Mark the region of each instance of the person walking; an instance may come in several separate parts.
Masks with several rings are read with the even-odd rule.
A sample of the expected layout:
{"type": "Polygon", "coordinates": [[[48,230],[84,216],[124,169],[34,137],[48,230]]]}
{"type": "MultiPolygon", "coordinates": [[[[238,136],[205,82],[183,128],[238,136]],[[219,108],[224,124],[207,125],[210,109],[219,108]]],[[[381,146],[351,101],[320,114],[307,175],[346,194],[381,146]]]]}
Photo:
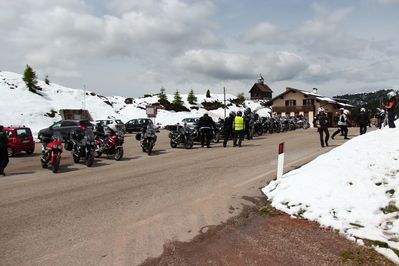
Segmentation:
{"type": "Polygon", "coordinates": [[[348,119],[346,110],[344,108],[340,108],[340,114],[338,123],[339,129],[336,130],[333,134],[331,138],[334,139],[334,138],[337,134],[342,132],[343,136],[344,134],[344,139],[350,139],[347,137],[348,131],[348,119]]]}
{"type": "Polygon", "coordinates": [[[207,148],[211,148],[210,143],[212,136],[212,131],[215,127],[215,124],[212,118],[206,113],[199,119],[198,126],[198,127],[200,134],[201,143],[201,147],[204,147],[205,141],[206,139],[206,142],[207,148]]]}
{"type": "Polygon", "coordinates": [[[360,129],[360,135],[365,134],[367,131],[367,126],[370,126],[370,121],[369,116],[365,109],[366,108],[361,108],[360,111],[358,118],[358,121],[360,129]]]}
{"type": "Polygon", "coordinates": [[[6,134],[4,130],[4,127],[0,125],[0,175],[6,176],[4,171],[7,166],[9,162],[9,160],[7,148],[8,140],[6,134]]]}
{"type": "Polygon", "coordinates": [[[396,99],[396,95],[394,91],[392,91],[387,94],[388,100],[388,105],[383,106],[385,107],[387,111],[387,115],[389,128],[394,128],[396,127],[394,122],[395,118],[395,108],[397,103],[396,99]]]}
{"type": "Polygon", "coordinates": [[[328,142],[329,138],[328,121],[327,115],[326,114],[324,108],[320,107],[318,109],[318,114],[315,116],[314,121],[314,126],[317,127],[318,132],[320,137],[320,141],[321,147],[328,146],[329,146],[328,142]],[[325,137],[323,136],[325,133],[325,137]]]}
{"type": "Polygon", "coordinates": [[[242,116],[242,112],[240,111],[238,111],[236,116],[234,119],[234,125],[233,123],[234,133],[233,146],[236,147],[237,145],[237,139],[238,141],[238,147],[241,147],[241,144],[244,137],[244,128],[245,130],[244,123],[244,119],[242,116]]]}
{"type": "Polygon", "coordinates": [[[227,116],[224,122],[224,127],[223,125],[224,130],[223,134],[224,136],[223,147],[226,147],[228,141],[233,134],[233,128],[234,120],[236,115],[234,111],[231,111],[228,118],[227,116]]]}

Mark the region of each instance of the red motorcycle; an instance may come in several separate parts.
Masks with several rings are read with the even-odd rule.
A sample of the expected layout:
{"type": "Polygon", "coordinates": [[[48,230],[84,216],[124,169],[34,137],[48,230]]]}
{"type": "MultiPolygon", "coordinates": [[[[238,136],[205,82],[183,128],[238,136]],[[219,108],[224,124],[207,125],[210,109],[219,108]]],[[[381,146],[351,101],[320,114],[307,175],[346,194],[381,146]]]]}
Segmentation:
{"type": "Polygon", "coordinates": [[[97,136],[96,139],[96,144],[95,157],[97,158],[101,156],[103,154],[112,155],[115,160],[118,161],[122,159],[124,152],[123,146],[124,142],[124,135],[122,131],[118,131],[114,134],[112,134],[104,136],[97,136]]]}
{"type": "Polygon", "coordinates": [[[48,164],[50,164],[52,168],[53,173],[57,173],[59,171],[61,156],[62,151],[63,153],[63,147],[59,136],[55,135],[51,138],[41,137],[42,143],[42,153],[40,157],[42,167],[44,168],[48,168],[48,164]]]}

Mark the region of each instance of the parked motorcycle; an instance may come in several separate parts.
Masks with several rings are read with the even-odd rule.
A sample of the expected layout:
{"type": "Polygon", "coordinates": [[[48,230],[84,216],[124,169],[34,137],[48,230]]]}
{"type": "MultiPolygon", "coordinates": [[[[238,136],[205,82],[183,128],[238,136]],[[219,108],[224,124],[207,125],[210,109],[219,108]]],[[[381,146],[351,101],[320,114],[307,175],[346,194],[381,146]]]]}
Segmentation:
{"type": "Polygon", "coordinates": [[[193,147],[193,143],[194,143],[192,134],[194,133],[192,129],[186,125],[182,126],[178,125],[169,133],[170,142],[170,146],[175,149],[179,144],[183,144],[183,145],[186,149],[190,149],[193,147]]]}
{"type": "Polygon", "coordinates": [[[52,169],[53,173],[57,173],[59,171],[61,158],[61,154],[63,151],[63,147],[60,136],[58,135],[53,135],[52,138],[43,136],[41,137],[42,145],[42,150],[40,158],[42,168],[48,168],[48,164],[50,164],[52,169]]]}
{"type": "Polygon", "coordinates": [[[119,130],[115,131],[110,131],[109,129],[105,129],[105,134],[97,134],[96,138],[95,139],[95,157],[97,158],[101,156],[103,154],[105,154],[109,156],[111,155],[117,161],[121,160],[123,156],[124,152],[123,146],[124,142],[124,134],[123,132],[119,130]]]}
{"type": "Polygon", "coordinates": [[[72,143],[72,149],[71,151],[74,162],[78,164],[82,157],[84,159],[87,166],[90,167],[93,165],[94,161],[94,156],[96,148],[95,136],[92,130],[93,129],[87,129],[83,132],[79,131],[74,131],[71,135],[70,140],[72,143]]]}
{"type": "Polygon", "coordinates": [[[142,151],[148,153],[146,154],[151,155],[157,139],[157,137],[155,133],[155,129],[150,124],[148,125],[143,127],[141,133],[136,134],[136,140],[140,141],[140,145],[142,149],[142,151]]]}

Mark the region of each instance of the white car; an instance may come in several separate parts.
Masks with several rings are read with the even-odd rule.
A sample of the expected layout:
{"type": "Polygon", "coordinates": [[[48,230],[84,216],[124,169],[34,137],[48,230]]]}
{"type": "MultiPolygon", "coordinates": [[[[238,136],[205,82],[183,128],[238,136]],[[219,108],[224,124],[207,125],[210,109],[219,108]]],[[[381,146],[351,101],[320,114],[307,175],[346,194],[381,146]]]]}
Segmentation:
{"type": "Polygon", "coordinates": [[[95,123],[96,126],[100,126],[102,127],[107,126],[111,124],[115,124],[117,128],[118,128],[124,132],[126,131],[125,125],[121,120],[117,119],[106,119],[102,120],[96,120],[95,123]]]}
{"type": "Polygon", "coordinates": [[[195,127],[197,124],[200,118],[199,117],[196,117],[192,118],[184,118],[181,123],[183,125],[184,123],[188,124],[186,125],[190,127],[195,127]]]}

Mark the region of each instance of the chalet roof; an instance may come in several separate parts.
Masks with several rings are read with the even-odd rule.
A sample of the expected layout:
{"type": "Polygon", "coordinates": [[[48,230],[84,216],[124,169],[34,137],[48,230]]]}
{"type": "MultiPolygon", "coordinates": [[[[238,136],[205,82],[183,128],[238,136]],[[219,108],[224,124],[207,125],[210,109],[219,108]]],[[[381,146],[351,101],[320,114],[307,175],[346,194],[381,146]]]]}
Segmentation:
{"type": "Polygon", "coordinates": [[[273,92],[268,85],[264,84],[265,83],[261,83],[257,82],[259,83],[255,83],[252,88],[251,88],[249,92],[250,92],[255,88],[256,88],[263,92],[273,92]]]}
{"type": "Polygon", "coordinates": [[[320,94],[303,90],[296,89],[294,88],[288,87],[285,89],[287,90],[282,93],[276,96],[266,103],[272,105],[273,101],[291,92],[298,92],[303,94],[307,96],[318,100],[324,102],[334,104],[336,104],[343,107],[353,107],[352,105],[340,102],[328,97],[320,95],[320,94]]]}

